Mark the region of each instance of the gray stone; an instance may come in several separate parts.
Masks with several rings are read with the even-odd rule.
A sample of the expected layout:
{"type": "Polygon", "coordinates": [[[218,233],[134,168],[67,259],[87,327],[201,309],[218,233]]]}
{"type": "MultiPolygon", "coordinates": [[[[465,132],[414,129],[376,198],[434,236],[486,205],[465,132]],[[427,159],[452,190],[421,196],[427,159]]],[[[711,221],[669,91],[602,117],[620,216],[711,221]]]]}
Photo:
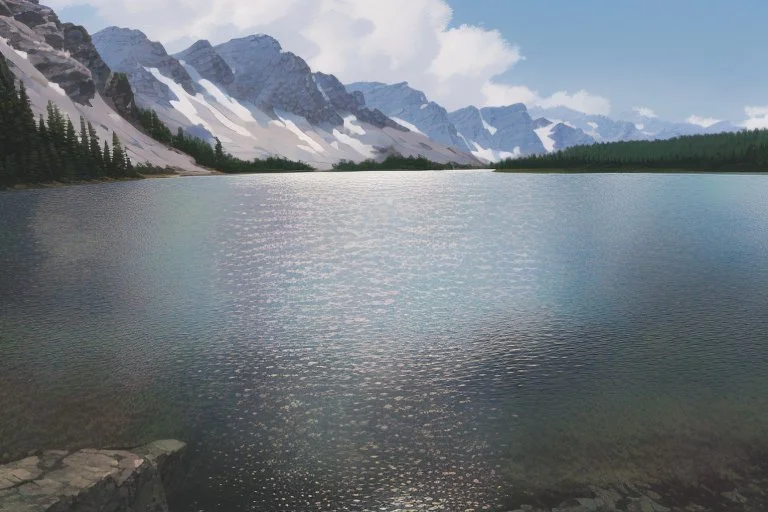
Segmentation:
{"type": "Polygon", "coordinates": [[[227,87],[235,80],[235,76],[232,70],[220,55],[218,55],[209,41],[205,40],[200,40],[184,51],[173,56],[179,59],[179,60],[194,67],[201,77],[215,84],[219,84],[227,87]]]}
{"type": "Polygon", "coordinates": [[[104,93],[111,71],[100,57],[87,32],[83,27],[67,23],[62,24],[56,14],[50,9],[30,0],[0,0],[0,15],[12,13],[13,17],[0,20],[0,35],[8,40],[11,46],[26,53],[30,62],[50,81],[62,87],[69,97],[81,104],[90,104],[97,91],[104,93]]]}
{"type": "Polygon", "coordinates": [[[0,512],[34,512],[41,511],[71,512],[87,510],[95,510],[115,512],[168,512],[167,497],[164,482],[177,479],[172,473],[176,470],[185,450],[185,444],[178,441],[159,441],[133,451],[105,450],[83,450],[70,454],[58,451],[45,452],[39,457],[32,457],[0,467],[0,512]]]}

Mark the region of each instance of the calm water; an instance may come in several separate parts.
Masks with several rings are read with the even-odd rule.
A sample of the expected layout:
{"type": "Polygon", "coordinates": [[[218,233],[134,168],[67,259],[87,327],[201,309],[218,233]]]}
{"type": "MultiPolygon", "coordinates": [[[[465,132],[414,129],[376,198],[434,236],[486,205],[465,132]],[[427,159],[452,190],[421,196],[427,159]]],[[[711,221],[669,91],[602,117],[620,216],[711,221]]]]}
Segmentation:
{"type": "Polygon", "coordinates": [[[699,471],[718,470],[768,446],[768,181],[764,176],[562,175],[503,175],[484,172],[317,174],[173,179],[0,194],[0,459],[42,448],[136,445],[155,438],[179,437],[191,443],[192,473],[180,507],[190,511],[495,509],[509,492],[642,478],[694,478],[699,471]]]}

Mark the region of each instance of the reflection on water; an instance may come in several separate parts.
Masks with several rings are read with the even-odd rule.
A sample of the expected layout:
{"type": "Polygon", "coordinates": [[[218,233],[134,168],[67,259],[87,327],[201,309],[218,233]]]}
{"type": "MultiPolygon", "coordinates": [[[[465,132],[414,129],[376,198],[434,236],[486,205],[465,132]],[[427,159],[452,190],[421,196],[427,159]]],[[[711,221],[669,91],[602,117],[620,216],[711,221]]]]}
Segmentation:
{"type": "Polygon", "coordinates": [[[152,438],[177,436],[192,442],[193,466],[182,510],[308,510],[493,509],[517,491],[659,478],[690,479],[737,464],[766,447],[768,364],[764,333],[768,331],[768,187],[761,176],[521,176],[474,172],[293,175],[168,180],[0,194],[0,458],[10,458],[37,448],[138,445],[152,438]]]}

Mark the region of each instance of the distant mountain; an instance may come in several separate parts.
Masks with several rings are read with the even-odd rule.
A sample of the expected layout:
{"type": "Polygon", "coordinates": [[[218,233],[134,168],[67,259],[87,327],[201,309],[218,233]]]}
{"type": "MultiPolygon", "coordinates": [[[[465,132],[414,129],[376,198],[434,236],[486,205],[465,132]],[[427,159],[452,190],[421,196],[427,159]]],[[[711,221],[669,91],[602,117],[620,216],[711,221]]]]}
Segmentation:
{"type": "Polygon", "coordinates": [[[136,113],[133,93],[127,83],[112,72],[92,43],[91,37],[83,27],[61,22],[53,10],[40,4],[35,0],[0,0],[0,52],[8,60],[12,72],[26,87],[33,111],[46,116],[48,101],[52,102],[78,126],[80,116],[92,123],[100,139],[111,142],[113,132],[118,135],[134,163],[149,163],[162,167],[168,166],[189,172],[208,173],[193,163],[191,159],[156,142],[135,128],[131,123],[136,113]]]}
{"type": "Polygon", "coordinates": [[[470,151],[470,148],[463,144],[445,109],[436,103],[428,101],[423,92],[413,89],[405,82],[391,85],[375,82],[361,82],[346,85],[348,90],[361,93],[368,105],[381,111],[398,123],[412,130],[420,132],[437,142],[465,151],[470,151]]]}
{"type": "Polygon", "coordinates": [[[573,127],[565,123],[556,123],[544,118],[539,118],[534,123],[535,131],[549,153],[569,148],[574,146],[594,144],[596,141],[592,136],[588,135],[582,130],[573,127]]]}
{"type": "Polygon", "coordinates": [[[672,122],[661,119],[659,117],[646,115],[636,111],[620,113],[619,118],[634,124],[637,129],[645,136],[649,139],[668,139],[681,136],[718,133],[739,131],[741,129],[732,123],[725,121],[719,122],[707,127],[686,122],[672,122]]]}
{"type": "Polygon", "coordinates": [[[597,142],[609,142],[635,140],[645,140],[649,137],[640,131],[631,121],[618,121],[605,116],[587,114],[565,107],[541,108],[533,106],[530,110],[531,115],[537,118],[544,118],[556,123],[564,123],[572,128],[580,130],[597,142]]]}
{"type": "Polygon", "coordinates": [[[522,103],[509,106],[484,108],[468,107],[449,114],[449,118],[455,125],[464,143],[471,148],[474,153],[492,161],[517,156],[544,153],[546,149],[542,141],[535,131],[533,119],[529,115],[526,107],[522,103]]]}
{"type": "Polygon", "coordinates": [[[439,163],[453,162],[470,165],[479,163],[472,155],[442,144],[396,123],[382,112],[367,106],[364,95],[348,91],[334,76],[313,72],[303,59],[283,50],[276,40],[264,34],[240,38],[215,46],[206,41],[199,41],[177,55],[169,55],[160,43],[152,42],[140,31],[111,27],[93,35],[94,44],[106,62],[115,70],[126,73],[140,107],[154,109],[162,120],[174,130],[179,128],[208,140],[218,137],[229,152],[241,158],[249,159],[277,155],[306,162],[319,167],[328,167],[341,160],[382,159],[393,153],[409,156],[423,156],[439,163]]]}

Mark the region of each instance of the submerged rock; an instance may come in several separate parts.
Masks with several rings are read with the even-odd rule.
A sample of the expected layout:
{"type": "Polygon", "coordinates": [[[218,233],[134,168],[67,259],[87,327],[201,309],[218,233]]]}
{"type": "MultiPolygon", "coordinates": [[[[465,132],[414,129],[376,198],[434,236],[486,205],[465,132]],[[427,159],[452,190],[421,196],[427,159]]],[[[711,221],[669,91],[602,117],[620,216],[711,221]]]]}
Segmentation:
{"type": "Polygon", "coordinates": [[[32,457],[0,467],[0,512],[32,512],[52,510],[59,512],[73,512],[85,510],[107,510],[115,512],[168,512],[167,496],[173,489],[166,487],[182,478],[182,469],[186,445],[178,441],[160,441],[130,451],[116,450],[82,450],[72,453],[61,451],[46,451],[32,457]]]}

